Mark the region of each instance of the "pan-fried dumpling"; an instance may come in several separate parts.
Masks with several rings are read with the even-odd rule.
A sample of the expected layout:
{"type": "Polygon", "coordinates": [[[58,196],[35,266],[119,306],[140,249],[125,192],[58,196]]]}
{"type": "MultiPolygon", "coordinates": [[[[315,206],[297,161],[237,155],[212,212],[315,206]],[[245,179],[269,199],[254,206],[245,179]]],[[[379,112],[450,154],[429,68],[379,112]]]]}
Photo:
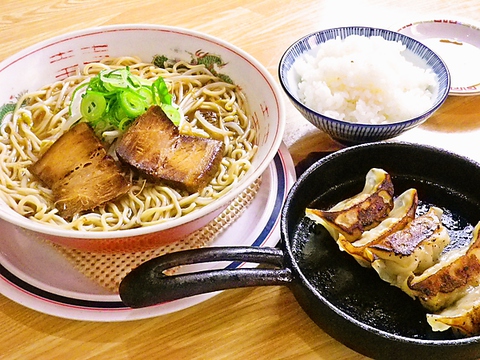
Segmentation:
{"type": "Polygon", "coordinates": [[[450,328],[452,328],[454,332],[464,336],[469,336],[480,335],[480,287],[477,287],[469,292],[455,303],[438,314],[427,314],[427,321],[434,331],[444,331],[450,328]]]}
{"type": "Polygon", "coordinates": [[[411,276],[422,273],[437,262],[444,249],[450,242],[450,237],[446,229],[441,222],[443,211],[437,207],[433,207],[425,214],[417,217],[408,224],[402,229],[392,234],[369,246],[365,251],[367,255],[372,261],[372,266],[383,280],[402,289],[408,294],[412,295],[410,290],[406,283],[407,279],[411,276]]]}
{"type": "Polygon", "coordinates": [[[412,292],[417,296],[424,307],[432,312],[436,312],[452,304],[480,283],[480,239],[479,235],[480,225],[480,221],[474,229],[472,239],[468,247],[462,250],[452,251],[441,257],[438,263],[429,268],[419,276],[413,276],[408,279],[408,286],[412,292]]]}
{"type": "Polygon", "coordinates": [[[362,192],[352,197],[340,202],[327,211],[307,208],[306,211],[306,216],[323,225],[330,233],[336,241],[340,233],[349,241],[353,241],[359,238],[363,232],[376,226],[386,217],[393,207],[393,198],[394,190],[390,175],[382,169],[373,168],[367,173],[365,184],[362,192]]]}
{"type": "Polygon", "coordinates": [[[340,248],[354,257],[359,264],[365,267],[369,267],[373,259],[366,252],[367,248],[382,241],[386,237],[402,229],[415,218],[415,214],[418,203],[418,198],[416,189],[408,189],[395,199],[393,209],[388,215],[379,225],[372,229],[364,232],[359,239],[352,243],[347,240],[340,234],[337,242],[340,248]]]}

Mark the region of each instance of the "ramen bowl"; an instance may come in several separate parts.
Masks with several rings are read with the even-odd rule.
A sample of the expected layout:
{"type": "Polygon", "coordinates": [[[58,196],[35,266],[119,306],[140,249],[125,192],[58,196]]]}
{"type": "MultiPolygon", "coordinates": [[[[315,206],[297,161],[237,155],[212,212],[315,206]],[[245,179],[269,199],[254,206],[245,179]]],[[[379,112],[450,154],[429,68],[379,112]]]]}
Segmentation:
{"type": "Polygon", "coordinates": [[[95,252],[124,252],[141,251],[154,248],[180,240],[206,225],[225,210],[228,205],[257,180],[271,163],[281,144],[285,123],[285,115],[281,91],[273,78],[257,60],[240,49],[220,39],[190,30],[172,27],[139,24],[133,25],[117,25],[94,28],[69,33],[36,44],[12,56],[0,63],[0,82],[5,85],[0,89],[0,105],[12,103],[20,94],[39,89],[45,85],[67,78],[85,65],[108,57],[135,56],[146,62],[151,62],[154,56],[160,54],[168,58],[190,62],[197,56],[214,55],[222,61],[218,71],[232,79],[242,90],[249,104],[251,118],[257,133],[258,149],[252,160],[252,166],[231,190],[207,205],[177,218],[147,226],[121,230],[101,231],[76,230],[66,229],[32,220],[16,212],[4,201],[0,201],[0,216],[2,228],[11,227],[16,231],[71,248],[95,252]]]}
{"type": "MultiPolygon", "coordinates": [[[[279,78],[283,89],[297,110],[311,123],[337,141],[347,144],[355,144],[378,141],[393,138],[425,122],[445,101],[449,93],[451,78],[448,69],[442,60],[437,54],[421,43],[400,33],[378,28],[353,26],[328,29],[315,32],[298,39],[284,53],[279,64],[279,78]],[[370,38],[379,37],[394,42],[400,42],[406,48],[400,54],[417,68],[428,70],[434,73],[435,79],[427,89],[431,94],[429,104],[405,117],[403,111],[395,112],[395,120],[375,121],[369,122],[368,111],[363,112],[362,121],[358,121],[357,114],[362,113],[364,107],[355,107],[357,112],[355,121],[339,119],[346,113],[336,110],[341,116],[333,116],[329,113],[332,102],[325,97],[325,92],[316,95],[315,99],[319,102],[323,102],[322,111],[317,111],[318,107],[310,101],[306,102],[299,90],[299,83],[304,80],[305,75],[300,75],[298,68],[300,63],[305,60],[305,56],[315,57],[319,46],[323,45],[330,40],[339,39],[345,40],[349,36],[357,36],[370,38]]],[[[349,61],[346,66],[342,66],[339,59],[336,63],[337,68],[333,68],[335,74],[342,78],[347,78],[344,82],[348,92],[348,87],[352,89],[349,96],[353,95],[348,101],[356,101],[355,92],[366,91],[372,94],[359,98],[367,103],[371,101],[375,104],[366,108],[384,107],[386,103],[385,99],[389,99],[389,107],[394,97],[389,95],[395,87],[406,86],[405,82],[411,72],[389,72],[384,63],[392,64],[392,57],[384,59],[375,55],[371,55],[375,60],[370,64],[355,60],[348,60],[344,54],[337,49],[337,56],[349,61]],[[381,67],[388,80],[395,80],[390,82],[376,76],[376,70],[381,67]],[[375,70],[369,74],[363,71],[371,65],[375,70]],[[375,86],[364,87],[372,78],[375,82],[375,86]],[[354,63],[360,64],[355,68],[354,63]]],[[[330,90],[336,94],[334,99],[338,100],[340,85],[334,89],[328,84],[330,90]]],[[[405,101],[401,101],[396,108],[402,110],[410,105],[405,101]]],[[[398,69],[398,63],[394,63],[393,69],[398,69]]],[[[393,114],[390,109],[388,114],[393,114]]],[[[320,70],[322,65],[318,65],[320,70]]]]}

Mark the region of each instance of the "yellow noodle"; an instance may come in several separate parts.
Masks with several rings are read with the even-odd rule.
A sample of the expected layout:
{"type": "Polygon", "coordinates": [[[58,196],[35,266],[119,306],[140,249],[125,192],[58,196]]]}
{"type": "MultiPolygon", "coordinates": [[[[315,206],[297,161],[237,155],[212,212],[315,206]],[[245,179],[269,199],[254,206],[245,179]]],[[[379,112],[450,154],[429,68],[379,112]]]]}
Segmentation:
{"type": "MultiPolygon", "coordinates": [[[[36,221],[64,228],[85,231],[107,231],[152,225],[183,216],[216,200],[234,187],[251,166],[251,160],[256,151],[256,133],[245,96],[236,86],[222,81],[202,65],[193,65],[180,61],[165,69],[146,63],[135,57],[106,58],[101,62],[88,64],[67,79],[47,85],[37,91],[24,94],[19,98],[16,110],[5,119],[0,131],[0,198],[16,211],[36,221]],[[133,183],[129,193],[88,213],[76,215],[71,221],[66,221],[58,215],[51,192],[27,170],[59,136],[78,120],[69,116],[69,106],[76,88],[103,70],[111,70],[126,67],[134,74],[153,81],[159,76],[163,77],[173,96],[175,103],[179,105],[185,115],[179,127],[181,133],[218,139],[225,143],[225,152],[218,173],[209,185],[197,193],[189,194],[160,184],[151,183],[139,177],[132,171],[129,175],[133,183]],[[215,116],[210,119],[204,112],[214,112],[215,116]]],[[[101,135],[106,143],[113,143],[118,135],[115,130],[101,135]]],[[[113,146],[108,153],[114,154],[113,146]]]]}

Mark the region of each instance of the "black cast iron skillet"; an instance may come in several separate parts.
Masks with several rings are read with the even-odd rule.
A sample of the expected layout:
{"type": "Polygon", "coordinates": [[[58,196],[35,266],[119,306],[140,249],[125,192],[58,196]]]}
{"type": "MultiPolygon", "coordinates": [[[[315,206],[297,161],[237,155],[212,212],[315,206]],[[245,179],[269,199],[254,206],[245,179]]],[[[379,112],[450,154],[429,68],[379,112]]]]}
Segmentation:
{"type": "Polygon", "coordinates": [[[418,212],[426,211],[431,204],[444,209],[443,221],[453,239],[449,249],[463,245],[470,239],[472,228],[480,219],[480,187],[476,185],[480,175],[480,165],[457,155],[431,147],[405,143],[378,142],[351,147],[334,153],[316,162],[301,175],[286,198],[281,217],[281,242],[278,248],[233,247],[227,248],[207,248],[170,254],[146,262],[127,275],[120,285],[120,296],[125,304],[132,307],[141,307],[217,290],[247,286],[284,285],[289,287],[304,310],[323,330],[342,343],[362,354],[377,359],[475,359],[480,357],[480,337],[456,338],[451,331],[433,333],[426,321],[425,312],[420,305],[398,289],[383,282],[373,270],[360,267],[349,255],[340,251],[323,227],[316,225],[304,217],[305,207],[326,208],[361,191],[365,182],[365,174],[373,167],[383,168],[392,175],[396,195],[411,187],[416,187],[421,201],[418,212]],[[218,270],[170,276],[163,275],[164,270],[174,266],[219,260],[254,262],[267,265],[252,269],[218,270]]]}

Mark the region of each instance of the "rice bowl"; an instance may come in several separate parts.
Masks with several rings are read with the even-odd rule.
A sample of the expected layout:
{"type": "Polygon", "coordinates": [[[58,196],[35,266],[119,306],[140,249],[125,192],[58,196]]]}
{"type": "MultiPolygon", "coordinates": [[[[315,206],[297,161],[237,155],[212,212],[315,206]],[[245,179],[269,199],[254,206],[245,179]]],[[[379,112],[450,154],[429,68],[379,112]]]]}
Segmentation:
{"type": "MultiPolygon", "coordinates": [[[[355,144],[390,139],[395,137],[419,125],[428,119],[445,101],[449,93],[451,79],[449,71],[442,59],[430,49],[421,43],[400,33],[384,29],[359,26],[351,26],[322,30],[307,35],[294,42],[285,52],[280,60],[278,72],[281,85],[292,103],[307,120],[338,142],[346,144],[355,144]],[[331,40],[348,38],[353,35],[367,38],[380,37],[393,43],[401,43],[405,48],[400,55],[407,61],[424,71],[427,77],[430,72],[435,75],[435,86],[424,85],[426,90],[432,94],[431,102],[425,110],[417,109],[414,114],[409,116],[405,115],[401,119],[393,121],[372,121],[371,110],[361,109],[363,116],[369,118],[367,122],[353,122],[336,118],[345,111],[340,101],[340,107],[329,114],[305,104],[299,92],[299,84],[301,80],[296,66],[299,61],[305,63],[304,57],[306,53],[311,57],[319,46],[331,40]]],[[[382,89],[387,89],[396,86],[388,79],[384,79],[385,83],[382,89]]],[[[342,78],[348,78],[344,66],[337,69],[342,78]]],[[[377,57],[369,56],[373,64],[378,68],[379,62],[377,57]]],[[[409,101],[406,106],[403,102],[402,111],[411,105],[409,101]]],[[[397,83],[405,79],[396,79],[397,83]]],[[[321,102],[329,102],[322,98],[321,102]]],[[[347,97],[342,94],[339,98],[347,97]]],[[[386,105],[382,103],[382,108],[386,105]]]]}
{"type": "Polygon", "coordinates": [[[407,48],[399,42],[386,40],[379,36],[367,37],[351,35],[343,39],[339,38],[331,39],[313,49],[296,62],[294,67],[300,77],[298,92],[300,100],[313,109],[335,119],[368,124],[390,123],[413,117],[417,114],[425,111],[431,106],[437,87],[436,76],[431,70],[418,67],[404,58],[401,53],[407,48]]]}

